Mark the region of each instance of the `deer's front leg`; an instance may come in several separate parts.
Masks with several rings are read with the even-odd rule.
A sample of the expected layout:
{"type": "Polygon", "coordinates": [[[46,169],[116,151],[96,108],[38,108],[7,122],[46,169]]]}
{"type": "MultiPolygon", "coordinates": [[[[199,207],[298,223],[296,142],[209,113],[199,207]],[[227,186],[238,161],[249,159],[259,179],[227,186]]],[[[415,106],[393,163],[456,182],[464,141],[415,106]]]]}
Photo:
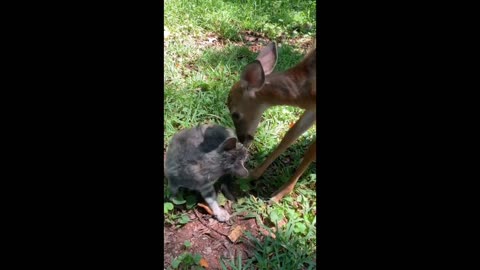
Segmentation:
{"type": "Polygon", "coordinates": [[[275,192],[269,202],[279,202],[284,196],[292,191],[295,185],[299,178],[300,178],[311,163],[316,160],[316,139],[309,147],[306,152],[303,158],[301,163],[297,169],[288,182],[285,183],[279,190],[275,192]]]}

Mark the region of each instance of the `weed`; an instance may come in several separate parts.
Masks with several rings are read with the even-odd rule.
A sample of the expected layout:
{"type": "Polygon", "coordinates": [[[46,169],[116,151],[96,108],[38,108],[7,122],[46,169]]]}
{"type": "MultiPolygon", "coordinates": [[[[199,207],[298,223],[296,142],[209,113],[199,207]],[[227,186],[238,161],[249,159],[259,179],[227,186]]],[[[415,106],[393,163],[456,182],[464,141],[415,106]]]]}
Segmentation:
{"type": "Polygon", "coordinates": [[[172,269],[192,269],[194,270],[199,269],[203,270],[204,269],[201,265],[200,262],[202,258],[200,254],[192,254],[188,252],[184,252],[179,256],[172,261],[171,266],[172,269]]]}
{"type": "Polygon", "coordinates": [[[179,206],[184,206],[188,209],[193,209],[196,204],[196,197],[193,195],[187,195],[185,199],[183,197],[183,193],[180,192],[177,196],[170,197],[170,202],[164,202],[164,214],[166,222],[172,225],[178,225],[178,227],[182,226],[188,223],[191,219],[184,213],[178,214],[174,212],[174,205],[179,206]]]}
{"type": "Polygon", "coordinates": [[[225,261],[224,259],[220,260],[220,264],[221,264],[223,270],[232,269],[230,270],[235,270],[252,269],[253,267],[253,262],[252,260],[248,260],[245,264],[242,260],[242,256],[240,253],[237,257],[230,260],[225,263],[225,261]],[[228,268],[227,269],[227,264],[230,267],[228,268]]]}
{"type": "MultiPolygon", "coordinates": [[[[313,244],[306,243],[294,233],[295,221],[291,221],[286,224],[285,229],[279,231],[278,226],[274,238],[269,236],[266,237],[261,241],[254,237],[248,232],[246,232],[247,238],[255,245],[254,257],[249,259],[246,263],[255,265],[257,269],[315,269],[316,267],[315,248],[313,244]]],[[[271,233],[273,233],[269,228],[264,228],[271,233]]]]}

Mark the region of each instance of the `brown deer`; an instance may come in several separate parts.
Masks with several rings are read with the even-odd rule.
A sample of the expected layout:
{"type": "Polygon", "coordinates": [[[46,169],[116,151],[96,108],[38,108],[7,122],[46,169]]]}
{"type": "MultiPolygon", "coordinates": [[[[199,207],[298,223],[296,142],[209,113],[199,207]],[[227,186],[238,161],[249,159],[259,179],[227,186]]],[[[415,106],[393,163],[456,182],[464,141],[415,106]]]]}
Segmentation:
{"type": "MultiPolygon", "coordinates": [[[[235,126],[237,136],[241,143],[248,147],[253,140],[263,112],[269,107],[279,105],[285,105],[299,107],[305,109],[304,113],[299,119],[288,131],[278,146],[262,164],[250,173],[250,177],[254,179],[260,178],[271,163],[287,149],[294,141],[311,127],[316,121],[316,41],[314,40],[313,46],[301,62],[284,72],[272,72],[277,62],[277,51],[275,43],[270,43],[262,50],[254,61],[246,66],[241,75],[240,81],[234,84],[229,94],[227,104],[235,126]]],[[[279,190],[275,192],[270,200],[274,202],[280,201],[284,196],[292,191],[296,183],[312,161],[316,161],[316,138],[306,151],[303,159],[292,177],[279,190]]]]}

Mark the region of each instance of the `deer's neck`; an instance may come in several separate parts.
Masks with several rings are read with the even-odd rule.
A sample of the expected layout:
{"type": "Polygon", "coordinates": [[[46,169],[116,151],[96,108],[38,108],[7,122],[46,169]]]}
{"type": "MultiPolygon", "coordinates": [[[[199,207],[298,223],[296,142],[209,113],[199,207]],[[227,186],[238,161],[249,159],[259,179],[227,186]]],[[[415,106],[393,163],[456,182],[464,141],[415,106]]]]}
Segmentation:
{"type": "Polygon", "coordinates": [[[305,72],[300,72],[294,69],[279,73],[273,73],[266,77],[265,85],[256,94],[257,98],[261,100],[263,104],[268,104],[269,106],[286,105],[298,107],[306,109],[312,109],[316,107],[316,102],[314,93],[312,93],[312,76],[305,72]]]}

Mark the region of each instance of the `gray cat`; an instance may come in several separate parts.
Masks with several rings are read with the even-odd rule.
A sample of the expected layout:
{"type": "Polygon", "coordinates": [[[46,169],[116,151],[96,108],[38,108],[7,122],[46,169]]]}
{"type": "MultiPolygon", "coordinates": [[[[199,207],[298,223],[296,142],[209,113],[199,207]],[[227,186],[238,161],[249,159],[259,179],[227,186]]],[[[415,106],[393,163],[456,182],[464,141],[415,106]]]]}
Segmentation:
{"type": "MultiPolygon", "coordinates": [[[[248,156],[246,148],[240,143],[239,143],[232,130],[216,125],[199,125],[199,126],[181,131],[174,135],[167,149],[165,165],[165,173],[168,180],[170,189],[173,195],[177,194],[179,188],[182,187],[194,190],[199,191],[212,210],[217,220],[224,222],[228,220],[230,216],[228,212],[220,207],[217,202],[217,194],[213,185],[221,178],[230,180],[232,175],[243,177],[248,177],[248,170],[244,167],[244,163],[248,156]]],[[[228,190],[223,184],[222,189],[228,190]]]]}

